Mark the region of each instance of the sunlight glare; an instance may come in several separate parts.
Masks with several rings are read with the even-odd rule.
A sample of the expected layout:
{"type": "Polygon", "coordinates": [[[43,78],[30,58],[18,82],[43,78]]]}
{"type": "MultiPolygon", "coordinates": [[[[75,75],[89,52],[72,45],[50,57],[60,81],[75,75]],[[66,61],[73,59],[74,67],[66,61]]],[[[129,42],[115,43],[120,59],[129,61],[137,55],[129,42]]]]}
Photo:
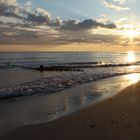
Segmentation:
{"type": "Polygon", "coordinates": [[[133,85],[134,82],[135,83],[137,83],[140,79],[140,75],[139,75],[135,73],[136,74],[131,74],[127,75],[127,77],[133,85]]]}
{"type": "Polygon", "coordinates": [[[132,51],[128,51],[130,52],[127,52],[127,62],[131,63],[136,61],[135,54],[136,53],[132,51]]]}
{"type": "Polygon", "coordinates": [[[134,30],[129,30],[125,31],[125,36],[131,37],[129,38],[135,37],[139,35],[139,32],[138,32],[134,30]]]}
{"type": "Polygon", "coordinates": [[[135,30],[133,26],[128,30],[125,30],[124,32],[124,36],[128,37],[130,40],[130,42],[133,42],[134,38],[140,35],[140,32],[136,31],[138,30],[135,30]]]}

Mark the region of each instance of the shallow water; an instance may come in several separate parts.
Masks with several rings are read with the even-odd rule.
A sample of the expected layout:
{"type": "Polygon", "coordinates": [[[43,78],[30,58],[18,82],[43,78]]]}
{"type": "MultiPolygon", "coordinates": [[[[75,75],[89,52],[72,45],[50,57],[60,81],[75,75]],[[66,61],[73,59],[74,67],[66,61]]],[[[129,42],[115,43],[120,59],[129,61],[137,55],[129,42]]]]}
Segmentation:
{"type": "Polygon", "coordinates": [[[74,87],[70,89],[64,90],[58,93],[51,94],[43,96],[34,97],[30,98],[26,98],[21,100],[20,99],[13,102],[11,101],[7,102],[9,103],[4,103],[0,105],[0,135],[5,133],[17,127],[20,127],[26,125],[32,124],[41,123],[53,120],[77,110],[78,109],[97,102],[115,95],[116,93],[125,87],[133,83],[137,82],[140,77],[140,74],[132,74],[134,75],[129,75],[119,76],[98,81],[74,87]]]}

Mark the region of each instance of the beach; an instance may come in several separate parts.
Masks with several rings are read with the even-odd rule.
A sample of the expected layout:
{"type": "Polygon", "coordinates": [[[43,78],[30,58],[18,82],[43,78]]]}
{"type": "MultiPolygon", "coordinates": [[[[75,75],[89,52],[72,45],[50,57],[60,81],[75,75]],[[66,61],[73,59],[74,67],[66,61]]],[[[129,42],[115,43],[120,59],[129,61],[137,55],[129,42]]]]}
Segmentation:
{"type": "Polygon", "coordinates": [[[51,122],[34,125],[27,126],[16,129],[3,136],[0,137],[1,140],[26,140],[32,140],[30,139],[39,140],[74,140],[72,139],[88,140],[92,139],[99,140],[99,139],[110,140],[114,139],[115,140],[125,140],[139,139],[140,137],[140,112],[139,108],[140,104],[140,96],[139,92],[140,82],[133,84],[119,92],[118,94],[110,98],[98,103],[89,106],[76,112],[51,122]]]}
{"type": "Polygon", "coordinates": [[[64,0],[55,1],[47,0],[0,0],[0,92],[0,140],[93,140],[134,140],[140,139],[140,82],[140,29],[139,18],[140,8],[139,10],[140,1],[136,0],[78,0],[76,1],[72,0],[68,1],[64,0]]]}
{"type": "Polygon", "coordinates": [[[140,63],[139,59],[140,53],[84,53],[80,52],[76,55],[73,53],[55,53],[0,53],[1,62],[0,63],[0,118],[0,140],[7,139],[52,139],[88,139],[94,137],[97,139],[110,139],[115,137],[119,137],[120,133],[133,129],[139,125],[138,119],[132,119],[134,116],[138,117],[138,110],[134,107],[139,105],[137,102],[132,105],[132,103],[125,100],[138,100],[138,98],[134,99],[131,93],[136,93],[137,98],[138,96],[136,92],[139,86],[134,90],[125,91],[128,86],[132,89],[135,83],[139,81],[140,77],[140,63]],[[60,70],[50,71],[48,68],[73,68],[68,71],[60,70]],[[45,69],[42,71],[37,70],[41,64],[45,69]],[[81,70],[79,71],[75,71],[75,67],[81,70]],[[135,109],[135,112],[130,110],[135,109]]]}
{"type": "Polygon", "coordinates": [[[72,0],[68,1],[64,0],[55,1],[51,0],[0,0],[0,92],[0,140],[93,140],[134,140],[140,139],[140,55],[140,26],[139,21],[140,11],[139,7],[140,1],[136,0],[72,0]]]}

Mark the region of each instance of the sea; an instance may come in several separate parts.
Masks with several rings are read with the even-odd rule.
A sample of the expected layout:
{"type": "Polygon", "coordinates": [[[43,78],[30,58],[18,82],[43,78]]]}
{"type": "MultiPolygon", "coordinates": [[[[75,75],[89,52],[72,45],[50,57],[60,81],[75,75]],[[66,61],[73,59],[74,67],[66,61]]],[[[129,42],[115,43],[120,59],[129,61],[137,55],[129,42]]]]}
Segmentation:
{"type": "Polygon", "coordinates": [[[0,135],[4,134],[18,127],[21,127],[26,125],[42,123],[52,121],[77,110],[90,105],[111,97],[117,94],[121,90],[126,87],[139,81],[140,79],[140,52],[127,51],[129,52],[0,52],[0,135]],[[36,69],[40,67],[41,64],[44,67],[69,67],[74,70],[66,71],[62,70],[48,71],[40,71],[36,69]]]}

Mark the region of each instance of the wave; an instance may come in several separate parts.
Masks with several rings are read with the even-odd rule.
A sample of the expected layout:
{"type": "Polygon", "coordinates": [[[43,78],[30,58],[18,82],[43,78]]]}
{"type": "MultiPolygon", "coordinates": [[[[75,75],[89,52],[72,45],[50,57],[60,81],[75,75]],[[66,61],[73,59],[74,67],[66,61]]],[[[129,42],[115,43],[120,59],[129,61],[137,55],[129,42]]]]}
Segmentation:
{"type": "Polygon", "coordinates": [[[5,88],[1,88],[0,91],[0,100],[3,100],[15,98],[19,97],[30,96],[44,95],[53,93],[61,91],[65,89],[69,88],[82,84],[99,80],[106,78],[122,75],[127,74],[129,73],[123,73],[119,72],[121,73],[110,73],[92,74],[83,73],[79,74],[75,74],[59,76],[43,78],[38,80],[22,84],[17,85],[13,85],[9,87],[5,88]]]}

